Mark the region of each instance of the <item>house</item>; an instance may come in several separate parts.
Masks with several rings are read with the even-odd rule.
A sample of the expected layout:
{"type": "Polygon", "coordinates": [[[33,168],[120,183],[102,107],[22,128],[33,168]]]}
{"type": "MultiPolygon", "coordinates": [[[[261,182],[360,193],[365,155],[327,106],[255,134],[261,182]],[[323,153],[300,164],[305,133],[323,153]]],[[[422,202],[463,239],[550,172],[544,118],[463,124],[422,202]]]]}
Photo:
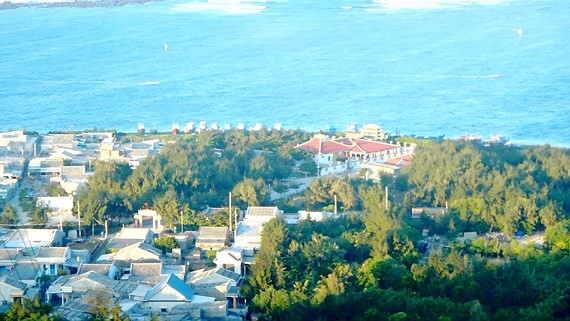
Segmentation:
{"type": "Polygon", "coordinates": [[[70,195],[72,194],[76,194],[83,189],[87,187],[87,183],[88,179],[93,173],[86,173],[86,168],[82,165],[78,166],[62,166],[62,169],[60,177],[54,177],[50,179],[50,182],[54,182],[59,183],[62,188],[70,195]]]}
{"type": "Polygon", "coordinates": [[[23,257],[23,256],[20,249],[18,248],[12,249],[0,248],[0,269],[3,268],[9,268],[11,269],[15,263],[23,257]]]}
{"type": "Polygon", "coordinates": [[[396,166],[400,168],[410,167],[413,155],[414,154],[408,154],[401,156],[397,157],[386,160],[385,164],[388,165],[396,166]]]}
{"type": "Polygon", "coordinates": [[[261,234],[263,227],[264,223],[258,222],[250,222],[245,220],[239,222],[236,228],[235,235],[234,246],[239,246],[247,248],[258,249],[261,244],[261,234]]]}
{"type": "Polygon", "coordinates": [[[72,251],[69,247],[39,247],[35,255],[35,261],[38,265],[43,275],[47,275],[54,276],[60,273],[67,273],[68,268],[68,264],[71,259],[71,255],[72,251]]]}
{"type": "Polygon", "coordinates": [[[36,150],[37,146],[38,136],[27,135],[23,130],[16,130],[14,131],[0,132],[0,149],[5,151],[4,155],[11,155],[9,154],[25,156],[24,158],[28,159],[35,155],[36,150]]]}
{"type": "Polygon", "coordinates": [[[183,280],[186,276],[186,265],[166,265],[162,262],[132,262],[129,267],[124,269],[123,279],[128,279],[129,281],[136,282],[139,284],[148,284],[155,285],[171,274],[173,274],[183,280]]]}
{"type": "Polygon", "coordinates": [[[283,213],[277,206],[272,207],[254,206],[249,206],[246,211],[244,219],[250,222],[261,222],[265,223],[283,213]]]}
{"type": "Polygon", "coordinates": [[[83,321],[92,319],[93,315],[89,312],[91,308],[89,305],[78,300],[75,300],[68,302],[64,305],[57,306],[51,314],[54,315],[59,316],[63,318],[68,321],[83,321]]]}
{"type": "Polygon", "coordinates": [[[135,291],[137,284],[132,282],[115,280],[93,271],[89,271],[89,272],[77,275],[68,275],[62,276],[49,286],[45,295],[51,300],[59,298],[63,303],[82,296],[89,291],[104,291],[114,298],[128,297],[131,292],[135,291]]]}
{"type": "Polygon", "coordinates": [[[216,300],[212,297],[201,296],[195,294],[192,287],[173,274],[171,274],[162,281],[151,288],[143,298],[143,306],[151,312],[168,313],[176,306],[191,303],[210,303],[216,300]]]}
{"type": "Polygon", "coordinates": [[[119,233],[108,242],[107,249],[110,250],[119,250],[128,246],[141,242],[147,244],[152,244],[155,235],[153,231],[149,228],[127,228],[123,227],[119,233]]]}
{"type": "Polygon", "coordinates": [[[333,217],[334,213],[330,212],[322,211],[310,211],[300,210],[302,211],[298,211],[299,216],[299,220],[306,220],[321,221],[327,218],[329,218],[333,217]]]}
{"type": "Polygon", "coordinates": [[[13,198],[17,193],[18,187],[18,179],[13,178],[1,177],[0,178],[0,199],[4,199],[4,200],[13,198]]]}
{"type": "Polygon", "coordinates": [[[389,159],[414,153],[415,145],[385,143],[366,139],[354,138],[348,137],[331,139],[328,135],[317,134],[310,140],[295,147],[307,151],[313,155],[313,159],[318,166],[321,175],[332,174],[347,170],[360,168],[360,164],[364,161],[383,163],[389,159]]]}
{"type": "Polygon", "coordinates": [[[33,287],[37,285],[38,278],[42,276],[42,270],[36,262],[30,261],[22,261],[16,263],[10,271],[9,275],[13,278],[17,279],[21,282],[26,284],[29,287],[33,287]]]}
{"type": "Polygon", "coordinates": [[[217,252],[214,261],[217,268],[221,268],[233,270],[233,272],[237,273],[241,275],[245,275],[248,266],[254,265],[254,257],[257,252],[257,248],[253,247],[243,247],[239,245],[234,245],[230,248],[225,248],[217,252]]]}
{"type": "Polygon", "coordinates": [[[71,149],[77,146],[78,142],[75,139],[75,134],[53,134],[52,137],[51,144],[51,148],[54,149],[61,147],[63,148],[67,148],[71,149]]]}
{"type": "Polygon", "coordinates": [[[98,262],[107,261],[148,261],[159,261],[162,255],[162,251],[149,244],[142,242],[138,242],[118,249],[112,248],[118,252],[102,255],[97,259],[98,262]]]}
{"type": "Polygon", "coordinates": [[[367,124],[362,127],[361,134],[363,138],[367,138],[375,140],[380,140],[389,138],[387,134],[383,132],[382,127],[376,124],[367,124]]]}
{"type": "Polygon", "coordinates": [[[104,275],[112,279],[116,279],[119,272],[116,263],[81,263],[77,271],[77,275],[84,274],[91,271],[95,272],[99,274],[104,275]]]}
{"type": "Polygon", "coordinates": [[[203,250],[218,250],[226,246],[229,242],[229,229],[226,227],[200,227],[198,237],[195,246],[203,250]]]}
{"type": "Polygon", "coordinates": [[[37,157],[32,159],[31,159],[28,165],[28,175],[31,176],[35,175],[44,176],[60,176],[61,174],[64,161],[61,159],[50,159],[43,157],[37,157]]]}
{"type": "Polygon", "coordinates": [[[7,234],[4,241],[0,246],[0,248],[21,249],[37,249],[41,247],[56,246],[63,246],[63,239],[64,235],[63,231],[56,229],[18,229],[14,230],[10,230],[9,234],[7,234]]]}
{"type": "Polygon", "coordinates": [[[380,180],[382,174],[388,174],[393,176],[398,175],[401,169],[400,167],[395,165],[391,165],[387,163],[368,162],[364,162],[360,164],[360,168],[366,170],[365,175],[366,179],[380,180]]]}
{"type": "Polygon", "coordinates": [[[242,276],[238,273],[222,268],[215,268],[207,270],[203,269],[194,271],[189,274],[189,282],[194,288],[196,294],[213,297],[218,301],[226,301],[226,295],[231,287],[236,287],[242,282],[242,276]]]}
{"type": "Polygon", "coordinates": [[[10,276],[5,275],[0,278],[0,296],[1,294],[0,300],[2,300],[2,305],[5,305],[9,303],[12,303],[19,300],[25,296],[26,288],[26,284],[10,276]]]}
{"type": "Polygon", "coordinates": [[[447,207],[415,207],[411,209],[412,218],[417,219],[421,217],[421,214],[425,214],[433,218],[434,216],[439,215],[445,215],[449,213],[449,208],[447,207]]]}

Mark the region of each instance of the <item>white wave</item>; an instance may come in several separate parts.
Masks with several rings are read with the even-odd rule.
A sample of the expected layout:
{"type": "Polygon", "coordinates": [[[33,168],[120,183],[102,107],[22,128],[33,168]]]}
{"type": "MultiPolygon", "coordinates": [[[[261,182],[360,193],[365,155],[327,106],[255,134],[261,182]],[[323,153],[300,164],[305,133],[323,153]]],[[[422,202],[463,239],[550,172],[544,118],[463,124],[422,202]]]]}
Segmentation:
{"type": "Polygon", "coordinates": [[[494,74],[490,75],[479,75],[467,76],[463,76],[463,78],[498,78],[502,77],[502,74],[494,74]]]}
{"type": "Polygon", "coordinates": [[[252,14],[259,13],[265,10],[267,7],[265,6],[242,2],[238,0],[213,0],[210,2],[196,2],[181,4],[177,4],[170,10],[185,12],[210,12],[226,14],[252,14]]]}
{"type": "Polygon", "coordinates": [[[385,10],[417,9],[442,9],[462,7],[466,6],[475,5],[495,5],[499,4],[503,2],[502,0],[373,0],[373,2],[381,6],[385,10]]]}
{"type": "Polygon", "coordinates": [[[136,85],[142,85],[140,86],[149,85],[156,85],[160,84],[160,81],[149,81],[145,82],[136,82],[131,84],[136,85]]]}

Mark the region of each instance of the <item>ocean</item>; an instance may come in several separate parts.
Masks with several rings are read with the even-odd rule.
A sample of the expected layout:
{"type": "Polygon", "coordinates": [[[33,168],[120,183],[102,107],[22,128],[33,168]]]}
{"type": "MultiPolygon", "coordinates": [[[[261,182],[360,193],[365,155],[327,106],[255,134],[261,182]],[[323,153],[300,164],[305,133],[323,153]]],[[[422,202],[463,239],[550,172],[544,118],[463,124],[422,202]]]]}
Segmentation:
{"type": "Polygon", "coordinates": [[[140,122],[149,130],[169,131],[173,123],[200,122],[251,126],[256,123],[309,130],[336,128],[342,131],[348,123],[375,123],[394,133],[427,136],[445,135],[450,138],[470,134],[483,136],[502,134],[519,143],[570,146],[570,2],[561,0],[337,0],[241,1],[235,0],[212,0],[206,1],[167,1],[116,7],[88,8],[24,8],[0,11],[0,130],[23,129],[44,132],[55,130],[111,129],[134,132],[140,122]]]}

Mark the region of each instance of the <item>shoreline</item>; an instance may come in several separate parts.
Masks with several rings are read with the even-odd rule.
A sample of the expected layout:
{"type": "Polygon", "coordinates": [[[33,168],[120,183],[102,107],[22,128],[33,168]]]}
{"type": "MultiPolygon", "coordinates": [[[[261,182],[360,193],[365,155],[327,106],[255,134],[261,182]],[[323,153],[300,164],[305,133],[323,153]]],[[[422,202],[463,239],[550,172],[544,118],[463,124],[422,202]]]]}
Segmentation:
{"type": "MultiPolygon", "coordinates": [[[[39,135],[60,134],[78,134],[92,132],[113,132],[120,135],[138,135],[142,137],[149,136],[173,136],[172,132],[168,130],[159,130],[154,133],[148,130],[145,134],[141,135],[136,131],[130,130],[120,130],[112,128],[110,129],[95,128],[89,129],[87,128],[82,130],[57,130],[41,131],[25,129],[19,129],[30,133],[34,133],[39,135]]],[[[527,140],[509,139],[510,145],[514,147],[535,147],[548,145],[550,147],[570,150],[570,144],[542,142],[536,142],[527,140]]],[[[439,141],[448,140],[456,141],[461,140],[466,140],[458,136],[456,137],[449,136],[441,139],[433,136],[425,136],[410,134],[399,134],[397,135],[389,135],[392,137],[406,137],[414,139],[439,141]]],[[[315,134],[321,132],[318,130],[313,130],[301,128],[289,128],[283,127],[278,130],[300,130],[304,132],[315,134]]],[[[181,130],[176,136],[195,135],[200,133],[198,131],[194,130],[189,133],[185,133],[181,130]]],[[[227,131],[240,130],[236,128],[232,128],[227,130],[219,129],[221,131],[227,131]]],[[[482,144],[488,143],[486,140],[480,139],[478,142],[482,144]]],[[[269,127],[261,127],[267,130],[272,130],[275,128],[269,127]]],[[[14,130],[13,128],[8,130],[0,130],[0,132],[5,132],[14,130]]],[[[250,128],[245,128],[244,131],[254,131],[250,128]]],[[[204,131],[213,131],[214,129],[209,128],[204,131]]],[[[505,144],[497,144],[497,146],[503,145],[505,144]]]]}
{"type": "Polygon", "coordinates": [[[166,1],[164,0],[104,0],[100,1],[88,0],[82,0],[78,1],[65,1],[43,2],[9,2],[11,1],[0,2],[0,10],[8,10],[22,8],[61,8],[63,7],[80,8],[115,7],[124,6],[132,4],[143,4],[151,2],[166,1]]]}

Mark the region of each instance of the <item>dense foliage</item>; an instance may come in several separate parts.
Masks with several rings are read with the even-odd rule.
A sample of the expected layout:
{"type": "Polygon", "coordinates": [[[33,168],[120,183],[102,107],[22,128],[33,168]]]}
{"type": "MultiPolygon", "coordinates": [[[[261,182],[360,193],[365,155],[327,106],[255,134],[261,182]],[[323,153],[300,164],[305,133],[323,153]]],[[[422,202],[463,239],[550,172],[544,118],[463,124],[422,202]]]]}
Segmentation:
{"type": "Polygon", "coordinates": [[[570,222],[568,218],[570,202],[570,157],[567,151],[546,146],[534,148],[488,147],[471,143],[446,141],[438,143],[423,144],[413,161],[413,165],[396,178],[385,176],[380,185],[346,178],[326,177],[314,182],[306,193],[307,209],[330,209],[336,195],[341,207],[358,211],[334,220],[286,225],[282,218],[271,221],[264,227],[261,246],[251,275],[241,293],[251,299],[254,309],[280,320],[570,320],[570,222]],[[446,202],[450,207],[449,215],[412,219],[410,213],[411,206],[445,206],[446,202]],[[524,244],[512,236],[519,230],[527,234],[546,229],[544,245],[524,244]],[[447,236],[446,241],[437,242],[432,239],[428,250],[420,236],[421,228],[447,236]],[[455,241],[459,232],[476,231],[483,235],[471,243],[455,241]],[[392,191],[386,205],[385,185],[392,191]],[[484,234],[493,230],[504,234],[484,234]]]}
{"type": "Polygon", "coordinates": [[[218,206],[227,205],[227,194],[233,191],[238,205],[257,205],[267,203],[268,185],[291,176],[296,161],[307,159],[308,155],[293,148],[308,138],[308,134],[301,131],[257,131],[251,132],[234,130],[229,132],[204,132],[197,136],[188,136],[173,143],[165,145],[160,154],[148,159],[137,168],[133,170],[126,164],[99,162],[95,164],[95,173],[88,181],[89,189],[78,196],[83,220],[87,223],[94,221],[100,223],[106,218],[130,217],[132,213],[144,207],[154,208],[164,218],[167,226],[173,226],[183,220],[185,225],[196,225],[206,223],[196,213],[208,206],[218,206]]]}
{"type": "Polygon", "coordinates": [[[30,321],[64,321],[64,319],[57,316],[50,316],[49,313],[51,313],[53,309],[51,305],[43,303],[40,301],[39,297],[35,296],[33,300],[23,299],[23,302],[17,301],[13,303],[9,310],[3,313],[0,313],[0,321],[21,321],[25,320],[30,321]]]}
{"type": "MultiPolygon", "coordinates": [[[[570,222],[570,156],[568,151],[547,146],[523,148],[503,146],[485,146],[470,142],[422,142],[411,166],[396,177],[386,176],[378,183],[347,177],[325,177],[314,181],[305,194],[304,207],[308,210],[334,210],[335,197],[340,218],[317,223],[308,221],[292,227],[279,218],[265,225],[260,248],[250,277],[242,289],[242,294],[250,299],[254,309],[280,320],[570,320],[570,222]],[[449,214],[411,218],[410,209],[417,206],[449,206],[449,214]],[[531,234],[537,231],[546,232],[544,246],[524,245],[512,236],[516,233],[531,234]],[[432,242],[429,249],[421,236],[422,229],[447,237],[441,242],[432,242]],[[470,243],[455,242],[456,235],[470,230],[483,236],[470,243]]],[[[209,222],[195,213],[206,205],[217,206],[226,205],[227,192],[232,192],[238,206],[268,204],[268,185],[279,186],[279,182],[292,174],[294,165],[300,165],[302,175],[313,173],[309,157],[291,148],[308,137],[303,132],[233,132],[209,133],[165,146],[161,153],[134,170],[123,164],[98,163],[87,192],[80,195],[81,208],[86,221],[125,216],[147,205],[160,211],[168,225],[178,224],[181,214],[186,225],[201,225],[209,222]],[[224,149],[220,157],[213,148],[224,149]]],[[[223,224],[228,221],[227,211],[221,211],[209,221],[223,224]]]]}

